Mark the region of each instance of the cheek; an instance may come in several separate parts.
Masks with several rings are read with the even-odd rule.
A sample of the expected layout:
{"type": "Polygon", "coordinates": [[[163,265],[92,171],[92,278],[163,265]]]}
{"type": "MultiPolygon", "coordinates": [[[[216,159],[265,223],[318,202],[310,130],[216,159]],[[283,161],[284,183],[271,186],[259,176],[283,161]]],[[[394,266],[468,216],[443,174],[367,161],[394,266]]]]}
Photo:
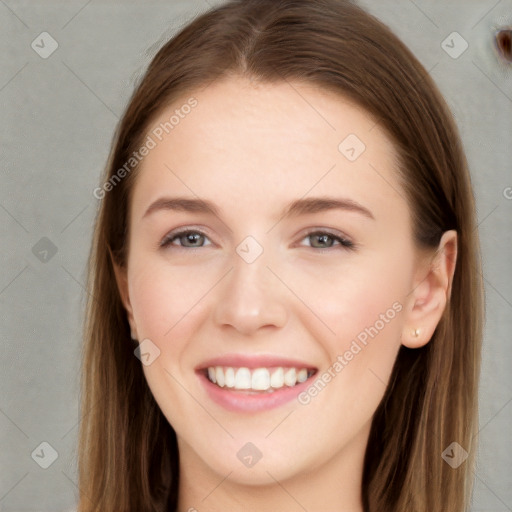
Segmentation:
{"type": "Polygon", "coordinates": [[[294,283],[294,289],[300,297],[305,297],[304,301],[310,312],[306,317],[310,319],[310,329],[316,324],[316,331],[318,339],[323,341],[329,354],[337,354],[349,348],[350,342],[360,334],[359,340],[363,342],[368,328],[375,334],[374,325],[383,338],[398,341],[401,324],[400,311],[404,309],[405,297],[410,291],[412,268],[406,257],[396,258],[393,252],[372,254],[359,258],[355,256],[347,264],[325,265],[316,265],[288,275],[288,282],[294,283]]]}
{"type": "MultiPolygon", "coordinates": [[[[197,274],[204,275],[200,272],[193,272],[185,267],[172,267],[171,265],[159,262],[154,260],[145,265],[134,261],[130,284],[130,298],[137,327],[143,336],[167,345],[167,340],[179,340],[175,334],[182,324],[187,323],[189,316],[194,313],[195,307],[211,286],[208,278],[198,278],[197,274]]],[[[148,261],[145,257],[140,259],[148,261]]]]}
{"type": "Polygon", "coordinates": [[[141,341],[149,339],[160,351],[151,364],[142,367],[146,380],[157,403],[171,425],[181,432],[188,428],[187,421],[181,411],[187,411],[201,415],[202,411],[194,402],[190,403],[190,396],[182,390],[184,385],[190,377],[190,369],[193,364],[190,353],[190,340],[194,339],[195,330],[203,318],[204,310],[201,298],[211,288],[210,279],[191,278],[191,272],[184,267],[174,267],[154,261],[148,263],[149,258],[143,257],[137,260],[134,255],[130,285],[130,298],[134,317],[141,341]]]}
{"type": "Polygon", "coordinates": [[[314,333],[327,357],[327,365],[322,380],[332,383],[338,397],[331,404],[343,402],[353,410],[360,410],[363,406],[367,413],[376,407],[384,391],[399,349],[404,320],[405,299],[410,290],[413,259],[409,247],[405,244],[392,250],[359,258],[357,266],[338,267],[337,271],[328,268],[320,269],[312,276],[302,278],[303,286],[301,293],[308,297],[308,305],[322,322],[310,315],[308,329],[314,333]]]}

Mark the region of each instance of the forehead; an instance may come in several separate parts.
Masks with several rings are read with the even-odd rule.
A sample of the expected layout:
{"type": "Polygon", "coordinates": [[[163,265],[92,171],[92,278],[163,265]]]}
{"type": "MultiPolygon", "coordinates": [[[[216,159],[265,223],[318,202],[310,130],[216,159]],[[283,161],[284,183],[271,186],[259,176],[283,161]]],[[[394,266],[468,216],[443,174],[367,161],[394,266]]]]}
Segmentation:
{"type": "Polygon", "coordinates": [[[134,203],[147,203],[164,190],[169,192],[259,204],[262,208],[270,196],[284,201],[303,196],[313,189],[320,194],[330,193],[337,190],[379,203],[400,199],[396,174],[396,155],[393,146],[371,115],[342,96],[311,85],[297,82],[259,83],[243,78],[229,78],[183,96],[162,112],[149,128],[147,135],[154,140],[155,146],[142,161],[134,192],[134,203]]]}

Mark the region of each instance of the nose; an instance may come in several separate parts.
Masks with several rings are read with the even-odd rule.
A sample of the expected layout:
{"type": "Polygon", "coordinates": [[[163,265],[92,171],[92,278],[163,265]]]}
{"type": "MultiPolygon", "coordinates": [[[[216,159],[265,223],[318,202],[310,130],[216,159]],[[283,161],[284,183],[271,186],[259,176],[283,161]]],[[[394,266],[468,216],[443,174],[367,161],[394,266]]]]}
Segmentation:
{"type": "Polygon", "coordinates": [[[280,328],[286,324],[288,314],[285,303],[286,297],[286,289],[267,266],[269,262],[265,252],[254,261],[249,263],[235,253],[233,259],[233,268],[220,285],[220,292],[217,297],[214,315],[215,324],[224,329],[230,327],[244,335],[253,335],[259,330],[265,328],[280,328]]]}

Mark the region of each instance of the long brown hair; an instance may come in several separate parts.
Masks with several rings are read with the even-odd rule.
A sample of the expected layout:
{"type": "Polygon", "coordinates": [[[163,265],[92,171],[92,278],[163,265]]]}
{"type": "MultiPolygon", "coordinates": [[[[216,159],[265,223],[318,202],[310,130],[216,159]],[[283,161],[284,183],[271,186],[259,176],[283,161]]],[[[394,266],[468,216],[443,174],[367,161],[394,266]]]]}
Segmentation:
{"type": "Polygon", "coordinates": [[[82,401],[79,446],[79,512],[107,511],[168,511],[176,509],[179,477],[178,453],[175,432],[158,407],[145,380],[140,362],[134,355],[129,326],[116,284],[112,261],[126,265],[129,201],[138,167],[126,168],[126,163],[140,147],[154,118],[180,95],[189,94],[224,76],[243,75],[260,82],[301,81],[339,93],[371,113],[393,142],[400,158],[397,172],[410,207],[417,247],[435,250],[444,231],[454,228],[458,234],[458,252],[450,299],[430,343],[419,349],[400,349],[385,396],[375,413],[365,457],[362,496],[366,512],[461,512],[468,509],[471,494],[477,426],[477,396],[483,317],[483,291],[473,193],[468,168],[456,124],[433,80],[411,52],[383,23],[346,0],[232,0],[197,17],[159,50],[133,94],[116,131],[102,183],[99,208],[88,266],[88,300],[85,321],[82,374],[82,401]],[[444,460],[441,453],[454,441],[468,452],[468,459],[455,469],[444,460]]]}

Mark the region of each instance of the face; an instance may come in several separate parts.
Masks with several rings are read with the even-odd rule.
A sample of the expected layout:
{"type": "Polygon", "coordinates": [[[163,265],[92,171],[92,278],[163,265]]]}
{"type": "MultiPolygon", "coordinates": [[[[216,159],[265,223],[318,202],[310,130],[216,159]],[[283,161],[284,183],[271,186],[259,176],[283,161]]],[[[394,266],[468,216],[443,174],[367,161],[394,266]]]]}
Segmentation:
{"type": "MultiPolygon", "coordinates": [[[[279,481],[342,464],[343,460],[361,461],[372,417],[384,393],[407,320],[408,298],[417,277],[417,256],[413,242],[409,208],[397,181],[395,148],[371,117],[342,97],[300,83],[259,84],[240,78],[229,78],[194,94],[198,104],[166,133],[148,131],[157,144],[142,161],[134,188],[130,210],[129,252],[125,288],[125,303],[134,334],[152,354],[143,370],[154,397],[177,434],[181,464],[240,483],[274,483],[269,474],[279,481]]],[[[162,126],[190,95],[163,112],[151,128],[162,126]]]]}

